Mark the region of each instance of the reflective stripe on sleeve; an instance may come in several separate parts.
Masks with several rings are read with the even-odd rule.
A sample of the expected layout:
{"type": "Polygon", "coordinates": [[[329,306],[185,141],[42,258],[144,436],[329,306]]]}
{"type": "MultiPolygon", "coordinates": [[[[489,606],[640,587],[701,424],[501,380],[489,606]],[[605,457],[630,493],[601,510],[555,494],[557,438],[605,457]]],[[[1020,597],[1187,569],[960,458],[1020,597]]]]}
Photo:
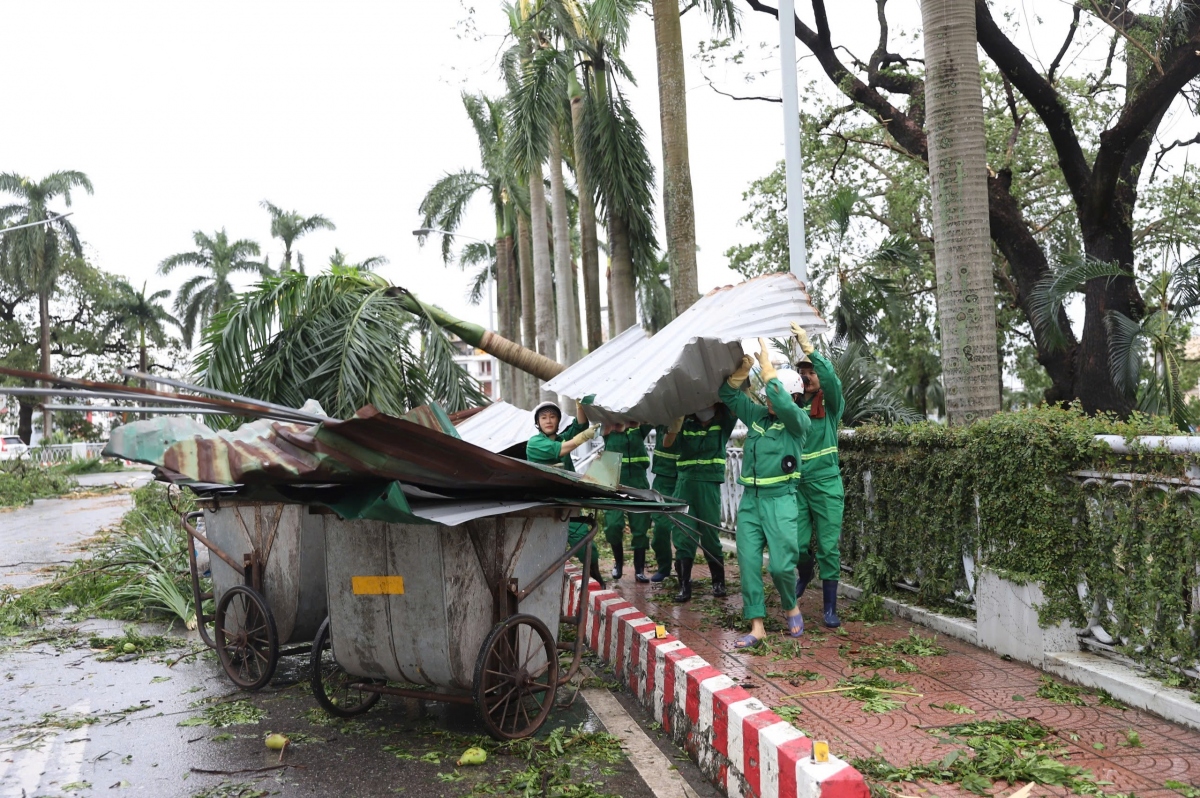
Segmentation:
{"type": "Polygon", "coordinates": [[[802,454],[801,459],[803,461],[811,460],[813,459],[831,454],[835,454],[839,451],[837,446],[833,446],[811,453],[802,454]]]}

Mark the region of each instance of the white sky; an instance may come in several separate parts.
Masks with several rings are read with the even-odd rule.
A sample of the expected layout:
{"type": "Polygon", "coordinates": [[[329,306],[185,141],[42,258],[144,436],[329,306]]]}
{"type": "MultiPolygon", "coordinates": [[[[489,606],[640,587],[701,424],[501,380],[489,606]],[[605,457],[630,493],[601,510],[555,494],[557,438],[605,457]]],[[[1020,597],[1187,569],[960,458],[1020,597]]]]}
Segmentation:
{"type": "MultiPolygon", "coordinates": [[[[353,260],[383,254],[391,260],[382,275],[468,319],[486,323],[486,309],[465,303],[469,275],[443,268],[435,240],[419,250],[410,231],[419,225],[418,204],[426,189],[444,172],[478,165],[478,149],[458,96],[463,89],[501,92],[498,62],[507,23],[497,0],[471,0],[474,31],[461,23],[469,14],[458,0],[427,2],[206,2],[202,4],[147,2],[3,2],[5,41],[0,53],[8,113],[0,125],[0,169],[38,177],[61,168],[87,172],[97,193],[76,198],[74,220],[98,265],[134,282],[173,288],[187,278],[184,271],[163,279],[154,270],[163,257],[192,248],[191,231],[227,228],[230,236],[257,239],[278,267],[283,250],[268,234],[268,218],[258,201],[331,217],[339,229],[310,235],[298,243],[310,272],[323,266],[337,245],[353,260]]],[[[700,12],[683,16],[689,92],[689,130],[702,290],[736,281],[722,253],[751,234],[735,224],[745,210],[741,192],[782,158],[782,122],[779,104],[733,102],[707,88],[691,55],[709,32],[700,12]]],[[[656,75],[652,23],[645,12],[637,18],[625,57],[641,84],[629,94],[661,174],[656,75]]],[[[865,57],[876,38],[873,1],[841,0],[830,4],[835,38],[865,57]]],[[[1027,0],[1010,5],[1027,18],[1034,4],[1049,24],[1041,40],[1017,39],[1024,49],[1048,63],[1069,20],[1070,5],[1058,0],[1027,0]]],[[[775,19],[743,8],[744,42],[777,41],[775,19]]],[[[493,236],[493,218],[482,194],[459,230],[484,239],[493,236]]],[[[918,0],[893,0],[892,29],[919,30],[918,0]]],[[[730,74],[713,74],[729,92],[778,94],[776,73],[749,90],[730,74]]],[[[801,83],[825,80],[801,45],[801,83]]]]}

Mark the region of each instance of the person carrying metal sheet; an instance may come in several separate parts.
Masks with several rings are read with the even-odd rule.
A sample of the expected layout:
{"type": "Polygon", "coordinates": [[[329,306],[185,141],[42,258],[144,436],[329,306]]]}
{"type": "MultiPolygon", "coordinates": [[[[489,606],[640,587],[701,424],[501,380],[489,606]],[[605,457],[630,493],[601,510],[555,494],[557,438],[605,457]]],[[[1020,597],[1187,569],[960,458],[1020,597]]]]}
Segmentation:
{"type": "Polygon", "coordinates": [[[720,400],[749,428],[743,447],[742,472],[738,480],[744,489],[737,516],[737,554],[743,603],[743,617],[751,622],[751,632],[737,640],[734,647],[741,649],[760,645],[766,634],[763,620],[766,613],[762,576],[763,548],[769,552],[769,571],[785,611],[790,637],[800,637],[804,632],[803,618],[795,601],[793,578],[801,542],[795,532],[799,527],[798,495],[793,483],[799,476],[799,460],[811,423],[796,401],[804,389],[799,374],[788,369],[778,373],[770,361],[766,342],[760,338],[760,374],[765,385],[766,407],[756,404],[739,389],[749,375],[754,360],[748,354],[719,391],[720,400]]]}
{"type": "MultiPolygon", "coordinates": [[[[840,573],[840,537],[842,530],[844,506],[844,489],[841,477],[838,452],[838,430],[845,404],[841,383],[830,361],[815,349],[806,331],[794,321],[791,326],[794,337],[804,356],[796,365],[804,382],[803,405],[812,425],[801,456],[801,479],[797,484],[801,507],[807,505],[808,511],[800,516],[798,540],[815,542],[816,559],[823,588],[823,624],[834,629],[842,624],[837,614],[837,598],[840,573]]],[[[796,587],[797,597],[801,596],[814,576],[814,561],[808,544],[801,546],[796,587]]]]}
{"type": "MultiPolygon", "coordinates": [[[[595,436],[598,427],[589,427],[582,403],[577,403],[576,418],[562,433],[558,432],[563,413],[555,402],[545,401],[536,406],[532,414],[538,431],[526,444],[526,459],[531,462],[557,467],[574,473],[574,466],[570,453],[595,436]]],[[[587,524],[579,522],[570,522],[567,548],[573,547],[588,534],[589,528],[587,524]]],[[[599,582],[601,586],[605,585],[599,570],[598,552],[593,545],[591,562],[585,564],[589,569],[589,576],[599,582]]],[[[577,556],[583,564],[584,555],[582,548],[577,556]]]]}
{"type": "Polygon", "coordinates": [[[685,602],[691,599],[691,574],[698,542],[710,569],[713,595],[719,597],[727,595],[723,562],[723,551],[718,533],[721,511],[721,487],[725,479],[726,449],[730,435],[737,421],[723,404],[715,404],[683,419],[676,438],[668,431],[667,442],[681,445],[677,466],[676,496],[689,504],[688,514],[681,517],[674,531],[676,568],[681,590],[673,597],[676,602],[685,602]]]}
{"type": "MultiPolygon", "coordinates": [[[[607,426],[604,438],[606,452],[618,452],[621,456],[621,484],[634,488],[649,489],[647,474],[651,461],[646,449],[645,440],[653,429],[651,425],[626,425],[619,423],[607,426]]],[[[645,573],[646,550],[649,545],[650,516],[644,513],[623,513],[608,509],[605,513],[605,536],[614,553],[615,565],[611,574],[613,579],[619,580],[623,574],[624,556],[624,529],[627,523],[630,529],[634,559],[635,579],[639,582],[649,581],[645,573]]]]}
{"type": "MultiPolygon", "coordinates": [[[[670,445],[665,442],[669,432],[674,425],[669,426],[663,425],[656,426],[655,448],[653,453],[651,471],[654,475],[653,489],[663,496],[676,497],[677,472],[676,465],[681,444],[677,436],[670,445]]],[[[653,527],[651,545],[656,558],[657,570],[650,578],[650,582],[659,583],[672,573],[672,531],[674,527],[670,514],[657,513],[652,516],[653,527]]],[[[681,427],[683,419],[677,419],[681,427]]]]}

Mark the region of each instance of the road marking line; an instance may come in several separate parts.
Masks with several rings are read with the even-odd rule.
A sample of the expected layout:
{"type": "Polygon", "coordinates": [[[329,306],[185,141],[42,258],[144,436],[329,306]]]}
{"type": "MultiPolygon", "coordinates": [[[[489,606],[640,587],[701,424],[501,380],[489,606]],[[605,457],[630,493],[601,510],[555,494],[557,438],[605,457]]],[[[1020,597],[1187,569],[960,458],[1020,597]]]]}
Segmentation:
{"type": "Polygon", "coordinates": [[[619,739],[623,748],[644,782],[658,798],[698,798],[696,793],[658,747],[650,739],[636,721],[606,689],[585,689],[580,691],[592,710],[604,725],[608,732],[619,739]]]}

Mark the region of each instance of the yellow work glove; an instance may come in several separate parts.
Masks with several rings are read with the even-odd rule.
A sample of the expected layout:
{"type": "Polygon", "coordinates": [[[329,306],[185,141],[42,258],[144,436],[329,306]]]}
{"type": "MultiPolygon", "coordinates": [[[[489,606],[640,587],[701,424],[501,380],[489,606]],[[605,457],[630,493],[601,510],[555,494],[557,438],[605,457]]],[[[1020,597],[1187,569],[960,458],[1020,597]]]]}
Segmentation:
{"type": "Polygon", "coordinates": [[[684,417],[681,416],[674,419],[668,427],[667,430],[667,434],[672,435],[677,435],[680,431],[684,422],[684,417]]]}
{"type": "Polygon", "coordinates": [[[791,324],[791,330],[794,337],[801,350],[807,355],[811,354],[815,348],[811,342],[807,332],[797,323],[793,321],[791,324]]]}
{"type": "Polygon", "coordinates": [[[734,389],[738,389],[745,381],[749,375],[753,365],[753,359],[748,355],[743,355],[739,366],[727,380],[727,384],[734,389]]]}
{"type": "Polygon", "coordinates": [[[777,377],[777,372],[770,360],[768,345],[764,338],[759,338],[760,350],[758,357],[760,368],[760,375],[764,384],[770,380],[777,377]]]}
{"type": "Polygon", "coordinates": [[[573,437],[569,442],[573,444],[577,447],[588,441],[592,440],[595,436],[600,426],[593,426],[573,437]]]}

